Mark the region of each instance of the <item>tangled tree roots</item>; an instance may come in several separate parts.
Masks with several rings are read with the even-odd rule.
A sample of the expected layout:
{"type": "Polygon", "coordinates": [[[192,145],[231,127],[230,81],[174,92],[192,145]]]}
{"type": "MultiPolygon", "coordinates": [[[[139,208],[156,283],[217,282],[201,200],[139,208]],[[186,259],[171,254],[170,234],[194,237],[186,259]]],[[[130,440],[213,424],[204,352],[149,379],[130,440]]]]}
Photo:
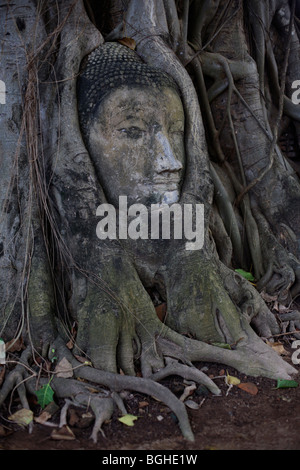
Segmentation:
{"type": "MultiPolygon", "coordinates": [[[[98,434],[103,423],[111,418],[116,405],[122,414],[126,414],[126,408],[119,394],[122,390],[131,390],[149,395],[166,404],[176,415],[183,435],[186,439],[192,441],[193,435],[184,403],[165,387],[156,381],[164,377],[172,375],[178,375],[206,386],[213,394],[218,395],[222,393],[212,380],[196,368],[173,362],[169,364],[150,378],[131,377],[98,370],[82,363],[77,360],[59,337],[51,347],[52,357],[54,353],[58,362],[63,358],[67,359],[72,366],[73,378],[52,377],[51,386],[57,397],[66,399],[66,404],[61,411],[60,427],[66,424],[66,412],[69,405],[82,406],[90,406],[95,416],[95,421],[91,437],[96,443],[98,434]],[[91,383],[106,387],[109,390],[99,388],[97,393],[89,391],[91,383]],[[76,380],[76,378],[86,379],[87,383],[76,380]]],[[[0,404],[2,404],[10,392],[16,387],[23,407],[29,409],[28,402],[26,396],[26,390],[32,393],[36,391],[37,375],[30,363],[32,356],[31,350],[29,346],[23,353],[19,363],[8,376],[0,392],[0,404]]],[[[49,382],[49,379],[39,379],[38,388],[49,382]]]]}
{"type": "MultiPolygon", "coordinates": [[[[183,437],[190,441],[194,439],[185,404],[168,389],[157,381],[169,376],[179,376],[187,380],[191,380],[198,384],[204,384],[213,395],[220,395],[221,391],[213,381],[185,358],[189,357],[194,360],[215,360],[216,362],[232,364],[236,358],[236,366],[245,369],[245,358],[251,354],[251,349],[244,346],[235,355],[235,351],[228,351],[175,334],[171,332],[168,338],[157,338],[156,344],[165,359],[165,366],[147,378],[122,375],[104,371],[91,367],[88,362],[83,363],[78,361],[59,336],[51,346],[49,357],[53,362],[58,363],[63,359],[69,364],[68,377],[61,377],[54,371],[46,378],[41,377],[41,368],[33,360],[32,348],[28,346],[23,352],[16,366],[8,375],[0,391],[0,406],[4,402],[8,395],[16,389],[23,408],[29,409],[29,404],[27,398],[27,392],[33,394],[39,389],[51,381],[51,387],[56,397],[65,400],[65,404],[61,409],[59,428],[67,424],[67,412],[70,405],[78,407],[90,407],[95,417],[91,438],[96,444],[99,431],[104,435],[102,428],[103,423],[111,418],[116,408],[123,415],[127,414],[126,407],[120,394],[123,391],[133,391],[150,396],[160,401],[170,408],[177,418],[183,437]],[[187,363],[179,362],[183,360],[187,363]]],[[[279,358],[275,369],[270,367],[270,363],[274,358],[265,347],[264,343],[260,343],[262,356],[260,360],[262,375],[284,378],[288,378],[297,371],[279,358]]],[[[32,432],[33,424],[30,423],[28,432],[32,432]]],[[[249,372],[251,375],[251,361],[249,361],[249,372]]]]}
{"type": "MultiPolygon", "coordinates": [[[[96,416],[91,438],[95,441],[103,423],[110,418],[116,406],[123,415],[127,411],[119,392],[131,390],[152,396],[166,404],[177,415],[184,438],[194,440],[184,403],[157,381],[173,374],[203,384],[215,395],[221,394],[215,383],[192,365],[196,360],[228,365],[247,375],[289,379],[296,371],[254,334],[252,327],[264,338],[281,333],[274,317],[262,300],[259,292],[277,296],[278,302],[287,305],[300,294],[299,236],[299,180],[277,147],[282,115],[293,120],[292,140],[299,142],[300,107],[288,102],[283,92],[299,75],[299,60],[291,60],[287,69],[289,55],[279,44],[293,46],[294,58],[299,56],[299,19],[293,18],[296,2],[207,1],[199,2],[140,1],[110,2],[112,12],[120,2],[129,6],[121,19],[114,19],[105,41],[122,40],[124,32],[136,42],[138,55],[145,61],[172,75],[181,89],[186,115],[186,154],[189,162],[183,202],[198,193],[198,200],[213,208],[212,237],[221,262],[218,268],[222,286],[218,286],[209,269],[202,275],[206,263],[186,262],[176,248],[169,262],[169,287],[173,289],[177,275],[180,296],[169,316],[169,329],[157,325],[154,306],[150,302],[135,268],[120,244],[95,242],[95,203],[104,196],[95,167],[83,143],[77,115],[77,80],[82,59],[104,41],[102,34],[91,22],[86,12],[82,1],[44,2],[46,10],[41,12],[34,1],[25,0],[16,5],[7,1],[8,10],[0,19],[4,30],[15,32],[3,44],[5,57],[9,59],[1,79],[12,86],[6,106],[8,118],[1,127],[2,165],[0,200],[4,202],[1,214],[0,273],[1,334],[6,340],[30,330],[31,340],[12,371],[8,373],[0,390],[0,406],[15,389],[24,408],[29,408],[27,392],[33,392],[49,381],[57,397],[67,400],[61,411],[60,425],[64,426],[69,405],[90,406],[96,416]],[[78,361],[60,337],[49,347],[57,333],[53,313],[61,310],[54,303],[58,299],[73,320],[80,319],[83,334],[87,329],[96,343],[79,345],[89,355],[88,347],[104,351],[111,335],[114,342],[99,361],[108,367],[115,362],[115,344],[120,342],[120,299],[144,316],[137,321],[145,328],[147,323],[147,338],[138,338],[148,353],[140,359],[143,378],[103,371],[93,358],[96,368],[78,361]],[[45,379],[33,352],[35,343],[46,345],[58,363],[65,357],[71,365],[71,377],[63,378],[48,369],[45,379]],[[232,348],[228,350],[205,342],[204,325],[198,318],[205,312],[232,348]],[[194,309],[190,286],[199,286],[202,281],[207,304],[194,309]],[[249,270],[251,265],[257,282],[256,291],[231,268],[238,267],[249,270]],[[101,272],[108,272],[102,290],[87,288],[86,277],[90,273],[94,286],[101,272]],[[98,306],[104,303],[107,298],[107,317],[98,315],[98,306]],[[177,12],[175,4],[185,4],[183,12],[177,12]],[[17,49],[18,53],[18,76],[14,60],[17,49]],[[273,124],[274,110],[278,105],[278,117],[273,124]],[[233,303],[225,302],[225,289],[233,303]],[[97,330],[95,326],[100,317],[103,322],[97,330]],[[90,393],[91,382],[98,393],[90,393]],[[117,267],[121,261],[124,268],[120,273],[117,267]],[[80,265],[78,277],[72,271],[80,265]],[[256,50],[257,59],[253,59],[252,49],[256,50]],[[37,14],[28,15],[29,7],[37,14]]],[[[130,333],[136,333],[135,319],[126,317],[122,348],[127,351],[132,345],[130,333]]],[[[300,329],[300,313],[289,311],[278,316],[294,330],[300,329]]]]}

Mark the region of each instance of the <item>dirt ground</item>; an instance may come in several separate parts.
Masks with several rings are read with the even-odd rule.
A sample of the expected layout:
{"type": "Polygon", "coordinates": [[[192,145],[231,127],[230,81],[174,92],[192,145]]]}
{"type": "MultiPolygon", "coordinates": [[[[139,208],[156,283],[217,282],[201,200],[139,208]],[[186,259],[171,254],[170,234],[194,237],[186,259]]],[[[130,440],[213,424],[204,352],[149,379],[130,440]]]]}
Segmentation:
{"type": "MultiPolygon", "coordinates": [[[[197,410],[187,408],[196,442],[191,443],[183,439],[175,417],[165,405],[149,397],[131,392],[125,400],[128,412],[138,417],[131,428],[119,422],[117,412],[112,420],[104,425],[105,438],[100,434],[96,445],[90,438],[92,423],[87,419],[89,415],[86,410],[72,409],[69,413],[69,426],[74,435],[72,440],[54,439],[52,435],[54,428],[35,423],[31,434],[25,429],[6,420],[4,414],[0,419],[0,428],[5,435],[0,438],[0,450],[154,450],[186,451],[205,450],[300,450],[300,387],[276,389],[276,380],[249,377],[239,374],[235,370],[218,365],[201,363],[196,365],[204,369],[209,376],[218,377],[214,379],[222,391],[222,396],[206,395],[206,391],[201,388],[194,392],[189,398],[200,405],[197,410]],[[224,372],[239,378],[242,383],[252,383],[257,387],[255,396],[235,385],[231,388],[225,383],[224,372]]],[[[164,382],[174,393],[180,396],[185,387],[181,379],[173,377],[164,382]]],[[[59,411],[52,417],[51,422],[58,422],[59,411]]],[[[300,383],[300,365],[295,380],[300,383]]],[[[290,362],[290,357],[286,359],[290,362]]]]}

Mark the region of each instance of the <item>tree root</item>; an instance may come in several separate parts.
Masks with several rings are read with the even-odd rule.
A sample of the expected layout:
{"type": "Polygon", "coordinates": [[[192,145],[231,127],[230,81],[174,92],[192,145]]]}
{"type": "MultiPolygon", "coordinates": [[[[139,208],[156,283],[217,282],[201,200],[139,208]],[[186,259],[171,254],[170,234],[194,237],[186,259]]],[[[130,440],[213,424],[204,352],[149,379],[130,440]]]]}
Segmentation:
{"type": "MultiPolygon", "coordinates": [[[[152,378],[143,378],[121,375],[103,371],[81,364],[77,361],[59,338],[55,341],[55,346],[51,349],[55,349],[55,355],[59,358],[65,357],[72,364],[75,376],[83,378],[94,383],[99,384],[108,388],[114,392],[119,392],[123,390],[134,390],[141,393],[149,395],[163,402],[174,412],[178,419],[180,428],[184,437],[188,440],[193,441],[194,439],[188,418],[187,412],[184,404],[179,400],[166,388],[160,384],[155,382],[152,378]]],[[[190,374],[181,366],[176,367],[169,367],[163,376],[169,375],[176,370],[178,375],[181,375],[186,378],[192,378],[202,384],[204,379],[209,389],[215,394],[219,394],[219,390],[212,381],[201,373],[197,374],[195,371],[190,374]]],[[[156,381],[159,377],[154,375],[156,381]]]]}
{"type": "Polygon", "coordinates": [[[31,375],[35,376],[36,374],[30,370],[28,360],[31,355],[31,348],[27,347],[27,349],[23,353],[19,361],[16,366],[9,374],[4,382],[2,387],[0,390],[0,405],[2,404],[9,394],[11,392],[16,388],[18,394],[23,407],[26,409],[30,409],[26,396],[26,392],[24,384],[24,379],[29,378],[28,370],[32,372],[31,375]]]}
{"type": "Polygon", "coordinates": [[[67,425],[67,412],[70,405],[81,407],[90,407],[95,415],[95,420],[91,436],[90,436],[94,443],[97,443],[98,433],[101,432],[102,436],[106,437],[102,429],[102,424],[111,419],[115,406],[115,402],[112,396],[106,391],[100,391],[97,393],[91,393],[86,385],[71,379],[55,378],[53,381],[53,388],[57,396],[61,397],[74,395],[72,400],[66,398],[64,406],[61,411],[60,423],[60,427],[67,425]]]}
{"type": "Polygon", "coordinates": [[[291,312],[281,313],[278,315],[280,323],[281,322],[287,322],[287,331],[291,333],[291,335],[297,339],[300,339],[300,312],[298,311],[289,311],[291,312]]]}
{"type": "Polygon", "coordinates": [[[157,342],[164,356],[174,357],[180,359],[184,358],[192,362],[202,361],[213,362],[230,366],[245,374],[252,376],[261,376],[273,379],[290,379],[293,375],[297,373],[297,370],[285,361],[256,335],[250,326],[247,318],[243,314],[240,319],[244,336],[240,338],[239,342],[231,349],[226,349],[182,336],[170,330],[162,337],[157,338],[157,342]]]}
{"type": "MultiPolygon", "coordinates": [[[[111,418],[116,406],[122,415],[126,414],[126,408],[119,394],[122,390],[130,390],[149,395],[162,402],[172,410],[178,419],[179,426],[184,438],[192,442],[194,438],[185,404],[176,397],[172,392],[162,385],[158,381],[168,376],[176,375],[199,384],[204,384],[213,395],[220,395],[220,390],[212,380],[191,364],[195,361],[206,361],[229,365],[245,373],[255,376],[260,375],[276,379],[279,378],[286,379],[297,372],[294,368],[284,361],[256,336],[249,325],[249,320],[242,314],[241,322],[245,337],[236,345],[236,349],[229,350],[186,337],[166,327],[161,335],[153,338],[156,348],[167,364],[147,378],[123,375],[96,369],[85,363],[80,363],[66,346],[61,337],[57,338],[50,348],[50,360],[54,362],[54,357],[58,362],[64,358],[71,364],[73,378],[64,378],[56,376],[56,371],[52,372],[51,385],[56,397],[66,399],[65,404],[61,411],[59,427],[65,426],[67,422],[67,413],[69,406],[90,407],[95,415],[95,420],[91,436],[92,441],[96,443],[99,432],[104,436],[102,425],[111,418]],[[86,382],[77,381],[78,377],[86,382]]],[[[39,375],[30,364],[32,357],[32,350],[29,346],[22,354],[20,360],[12,371],[8,375],[0,391],[0,407],[11,392],[16,388],[23,407],[29,409],[29,405],[26,396],[27,391],[33,393],[44,384],[49,384],[49,378],[39,378],[39,375]]],[[[295,321],[299,322],[298,316],[295,321]]]]}
{"type": "Polygon", "coordinates": [[[163,368],[148,378],[156,381],[160,380],[168,376],[175,375],[179,376],[187,380],[195,381],[196,383],[200,383],[204,385],[215,395],[220,395],[221,391],[209,377],[195,367],[187,366],[187,365],[172,361],[163,368]]]}
{"type": "Polygon", "coordinates": [[[282,304],[290,302],[290,296],[293,295],[293,296],[297,295],[300,290],[300,264],[293,254],[286,250],[276,238],[272,231],[272,229],[265,218],[260,211],[256,210],[254,214],[257,222],[260,234],[260,237],[263,249],[270,254],[268,265],[265,269],[265,274],[257,283],[257,289],[261,292],[264,288],[268,294],[274,295],[274,294],[278,295],[278,299],[282,304]]]}
{"type": "MultiPolygon", "coordinates": [[[[95,422],[91,438],[95,441],[103,423],[110,418],[114,410],[114,405],[117,404],[123,414],[125,409],[116,393],[125,390],[131,390],[152,396],[167,405],[177,416],[180,428],[184,437],[190,441],[194,440],[185,405],[170,391],[162,385],[150,379],[120,375],[113,373],[102,371],[80,363],[76,360],[72,354],[59,337],[51,349],[51,351],[55,350],[55,355],[59,360],[65,357],[72,365],[75,378],[82,378],[88,381],[108,388],[109,392],[100,391],[96,394],[91,393],[88,389],[88,384],[84,384],[73,379],[67,378],[54,377],[51,381],[51,386],[58,397],[63,398],[73,397],[72,403],[78,406],[90,405],[95,415],[95,422]]],[[[28,403],[26,397],[26,391],[23,385],[24,376],[26,380],[26,389],[34,393],[37,373],[28,374],[27,368],[29,369],[29,359],[31,355],[31,351],[29,347],[22,355],[20,362],[16,367],[8,376],[0,392],[0,406],[16,384],[17,389],[24,407],[29,409],[28,403]]],[[[61,425],[65,424],[65,416],[67,408],[70,403],[67,402],[66,407],[62,410],[61,425]]],[[[49,380],[41,379],[39,386],[44,383],[49,383],[49,380]]],[[[214,393],[218,392],[213,384],[214,393]]],[[[201,374],[197,377],[200,383],[201,374]]],[[[196,377],[196,373],[192,376],[196,377]]]]}
{"type": "Polygon", "coordinates": [[[241,312],[241,314],[248,318],[248,322],[254,327],[259,336],[266,338],[280,333],[280,329],[275,317],[269,309],[263,299],[261,295],[251,283],[238,273],[226,267],[223,263],[219,263],[219,272],[224,282],[224,286],[230,297],[241,312]]]}

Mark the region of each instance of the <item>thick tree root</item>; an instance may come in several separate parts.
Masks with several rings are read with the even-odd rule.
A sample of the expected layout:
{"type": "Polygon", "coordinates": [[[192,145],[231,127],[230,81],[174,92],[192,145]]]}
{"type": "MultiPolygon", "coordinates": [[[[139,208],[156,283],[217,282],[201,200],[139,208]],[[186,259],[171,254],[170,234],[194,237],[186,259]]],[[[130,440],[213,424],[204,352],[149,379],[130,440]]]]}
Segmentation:
{"type": "Polygon", "coordinates": [[[101,391],[100,389],[98,393],[91,393],[87,385],[71,379],[55,378],[52,385],[55,392],[56,396],[61,397],[65,396],[68,397],[73,396],[72,400],[66,398],[64,406],[61,411],[60,423],[60,427],[67,425],[67,411],[71,405],[79,407],[90,407],[95,415],[95,420],[91,436],[91,438],[96,444],[99,431],[105,437],[102,427],[103,423],[111,418],[114,411],[115,405],[114,400],[107,391],[101,391]]]}
{"type": "Polygon", "coordinates": [[[59,338],[55,345],[55,353],[58,358],[62,358],[65,357],[72,365],[74,369],[74,376],[83,378],[91,382],[99,384],[106,387],[112,391],[117,392],[124,390],[134,390],[138,392],[152,396],[166,404],[175,414],[178,419],[180,428],[184,437],[188,440],[193,441],[194,437],[190,425],[185,405],[173,395],[173,393],[160,384],[155,382],[154,380],[136,377],[121,375],[103,371],[87,366],[81,364],[75,359],[71,353],[65,346],[59,338]]]}
{"type": "Polygon", "coordinates": [[[201,361],[213,362],[227,365],[233,367],[241,372],[251,376],[261,376],[273,379],[290,379],[295,374],[297,374],[297,370],[285,361],[256,335],[248,323],[248,320],[243,316],[241,316],[242,331],[244,335],[233,349],[229,350],[185,337],[170,330],[164,336],[157,339],[157,342],[161,350],[164,355],[192,362],[201,361]]]}
{"type": "Polygon", "coordinates": [[[240,310],[242,315],[248,318],[248,322],[254,326],[257,333],[262,337],[266,338],[280,333],[280,329],[275,317],[268,308],[261,295],[250,282],[238,273],[226,267],[222,262],[218,264],[219,271],[224,283],[224,287],[235,304],[240,310]]]}
{"type": "MultiPolygon", "coordinates": [[[[30,377],[29,373],[30,369],[28,362],[28,359],[31,355],[31,349],[29,346],[23,353],[19,361],[16,366],[9,374],[3,384],[0,390],[0,406],[10,393],[16,388],[18,394],[23,407],[23,408],[28,409],[30,408],[26,397],[26,391],[24,383],[24,379],[30,377]]],[[[33,371],[31,375],[35,376],[33,371]]]]}
{"type": "Polygon", "coordinates": [[[211,379],[202,372],[195,367],[188,366],[177,362],[172,361],[172,362],[168,364],[162,369],[157,372],[150,377],[149,378],[155,381],[160,380],[168,376],[175,375],[179,376],[187,380],[191,380],[204,385],[215,395],[220,395],[221,391],[220,390],[211,379]]]}
{"type": "Polygon", "coordinates": [[[289,303],[291,300],[291,296],[297,296],[300,290],[300,263],[296,257],[279,242],[281,242],[288,245],[291,241],[295,242],[296,234],[283,223],[280,228],[280,241],[274,235],[274,228],[269,224],[264,216],[256,209],[255,216],[259,228],[262,247],[265,252],[270,253],[264,275],[257,283],[257,290],[260,291],[264,290],[271,295],[278,294],[278,300],[282,303],[289,303]]]}
{"type": "MultiPolygon", "coordinates": [[[[55,357],[58,362],[64,358],[71,364],[72,378],[57,377],[55,371],[51,379],[51,386],[57,397],[67,400],[61,411],[60,426],[64,426],[67,421],[67,411],[70,405],[91,408],[95,416],[91,439],[96,443],[99,431],[103,434],[102,425],[111,418],[116,406],[122,414],[126,414],[126,408],[118,393],[127,389],[151,396],[167,405],[177,417],[183,437],[190,441],[194,439],[185,404],[181,401],[169,390],[156,381],[172,375],[177,375],[200,384],[204,384],[213,395],[220,395],[220,390],[212,380],[192,365],[192,361],[205,361],[226,364],[250,375],[261,375],[266,377],[287,379],[298,372],[275,353],[253,333],[246,319],[242,316],[241,321],[245,335],[234,350],[228,350],[185,337],[167,328],[164,331],[164,335],[153,338],[161,356],[165,359],[166,365],[147,378],[124,375],[103,371],[79,362],[65,345],[64,341],[59,336],[50,348],[52,361],[55,357]],[[85,379],[85,382],[78,381],[77,378],[85,379]]],[[[26,396],[27,391],[33,393],[44,384],[49,383],[49,379],[42,378],[38,380],[38,373],[33,371],[30,365],[32,350],[28,347],[22,354],[19,362],[6,379],[0,391],[0,406],[11,392],[16,388],[23,407],[30,409],[26,396]]]]}
{"type": "Polygon", "coordinates": [[[300,339],[300,312],[298,311],[292,311],[290,312],[282,313],[278,315],[281,322],[286,322],[288,323],[287,327],[287,331],[289,331],[296,339],[300,339]]]}
{"type": "MultiPolygon", "coordinates": [[[[91,438],[96,441],[98,433],[104,421],[110,419],[116,403],[123,414],[125,409],[116,393],[125,390],[133,390],[140,393],[149,395],[166,404],[174,413],[177,416],[180,428],[184,437],[190,441],[194,440],[185,405],[169,390],[162,385],[151,379],[119,375],[118,374],[102,371],[83,364],[77,361],[69,350],[63,343],[59,338],[50,350],[55,349],[55,354],[58,360],[65,358],[71,363],[73,370],[74,378],[82,378],[90,382],[106,387],[111,392],[105,392],[101,390],[95,394],[91,393],[88,389],[89,385],[70,378],[53,377],[50,384],[58,398],[66,398],[73,397],[73,403],[79,406],[90,405],[95,415],[95,422],[91,438]]],[[[31,355],[31,351],[29,347],[23,354],[19,364],[8,376],[0,392],[0,406],[16,385],[20,397],[24,407],[29,409],[28,403],[26,397],[26,392],[23,382],[26,378],[26,387],[30,392],[34,392],[36,383],[37,373],[28,374],[28,370],[30,370],[29,359],[31,355]]],[[[63,412],[61,423],[64,424],[67,405],[63,412]]],[[[41,379],[38,388],[49,380],[41,379]]],[[[200,374],[197,379],[200,381],[200,374]]],[[[217,392],[215,385],[214,392],[217,392]]]]}

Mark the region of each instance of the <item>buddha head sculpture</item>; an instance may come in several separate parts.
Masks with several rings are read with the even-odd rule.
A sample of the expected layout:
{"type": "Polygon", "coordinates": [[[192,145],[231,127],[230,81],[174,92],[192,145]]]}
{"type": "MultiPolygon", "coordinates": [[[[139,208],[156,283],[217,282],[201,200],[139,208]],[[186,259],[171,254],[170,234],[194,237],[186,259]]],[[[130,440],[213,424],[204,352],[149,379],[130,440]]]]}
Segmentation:
{"type": "Polygon", "coordinates": [[[154,203],[172,203],[178,201],[185,167],[184,132],[184,111],[177,85],[169,75],[144,63],[135,52],[118,43],[106,43],[93,51],[88,57],[78,80],[78,107],[80,124],[84,140],[95,166],[101,184],[108,201],[117,207],[120,196],[127,196],[129,204],[140,203],[147,205],[154,203]]]}

